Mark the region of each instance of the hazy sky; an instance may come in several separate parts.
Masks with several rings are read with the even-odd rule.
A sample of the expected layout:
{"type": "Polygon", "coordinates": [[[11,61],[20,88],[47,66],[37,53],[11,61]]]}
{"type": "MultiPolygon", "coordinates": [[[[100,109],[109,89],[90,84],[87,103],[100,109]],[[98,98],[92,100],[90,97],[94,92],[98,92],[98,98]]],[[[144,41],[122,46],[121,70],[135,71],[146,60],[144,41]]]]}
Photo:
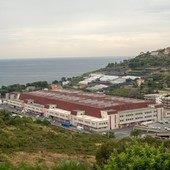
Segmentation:
{"type": "Polygon", "coordinates": [[[170,46],[170,0],[0,0],[0,58],[21,58],[54,57],[75,56],[79,57],[84,56],[135,56],[140,52],[153,50],[170,46]]]}

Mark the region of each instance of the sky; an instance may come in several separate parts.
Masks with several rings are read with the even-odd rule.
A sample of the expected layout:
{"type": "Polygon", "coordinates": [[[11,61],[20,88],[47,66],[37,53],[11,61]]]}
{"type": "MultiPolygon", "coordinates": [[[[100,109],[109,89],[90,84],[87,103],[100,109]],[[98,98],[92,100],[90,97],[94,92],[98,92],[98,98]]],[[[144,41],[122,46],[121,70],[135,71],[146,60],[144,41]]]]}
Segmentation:
{"type": "Polygon", "coordinates": [[[77,57],[106,56],[137,56],[141,51],[145,52],[167,47],[170,46],[170,0],[0,0],[0,59],[5,58],[36,58],[59,57],[77,57]]]}

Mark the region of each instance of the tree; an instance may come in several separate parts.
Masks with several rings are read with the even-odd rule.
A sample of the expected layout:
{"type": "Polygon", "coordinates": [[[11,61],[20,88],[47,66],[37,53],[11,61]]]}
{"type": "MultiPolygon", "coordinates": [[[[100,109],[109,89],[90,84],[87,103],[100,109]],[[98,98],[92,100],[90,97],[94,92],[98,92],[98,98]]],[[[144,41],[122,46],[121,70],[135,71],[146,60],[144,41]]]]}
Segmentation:
{"type": "Polygon", "coordinates": [[[107,134],[108,137],[111,138],[115,138],[115,135],[113,131],[108,131],[107,134]]]}
{"type": "Polygon", "coordinates": [[[130,88],[129,95],[128,97],[135,98],[137,98],[138,92],[138,90],[134,88],[132,88],[131,90],[130,88]]]}
{"type": "Polygon", "coordinates": [[[62,77],[61,79],[62,83],[64,81],[66,81],[66,77],[62,77]]]}
{"type": "Polygon", "coordinates": [[[99,166],[102,170],[104,166],[107,162],[107,161],[112,153],[113,153],[113,150],[116,150],[117,153],[121,153],[121,152],[125,151],[126,147],[127,147],[133,144],[135,142],[130,138],[124,138],[120,139],[114,139],[110,140],[102,145],[101,146],[97,151],[96,154],[96,160],[97,166],[99,166]]]}
{"type": "Polygon", "coordinates": [[[139,143],[135,143],[137,144],[132,145],[129,147],[127,147],[125,151],[120,153],[117,153],[116,149],[111,155],[106,166],[105,166],[104,170],[149,170],[169,170],[170,164],[170,152],[161,146],[157,148],[153,146],[147,144],[143,145],[139,145],[139,143]]]}
{"type": "Polygon", "coordinates": [[[52,80],[52,84],[58,84],[60,82],[58,80],[54,80],[53,82],[52,80]]]}
{"type": "Polygon", "coordinates": [[[136,137],[137,138],[139,136],[140,132],[141,131],[137,129],[133,129],[130,134],[130,136],[136,137]]]}
{"type": "Polygon", "coordinates": [[[117,140],[112,140],[110,141],[109,141],[103,144],[98,150],[96,154],[96,159],[97,165],[100,165],[98,166],[103,167],[104,165],[105,164],[106,164],[108,159],[113,151],[114,150],[112,149],[117,147],[117,142],[118,144],[117,140]]]}

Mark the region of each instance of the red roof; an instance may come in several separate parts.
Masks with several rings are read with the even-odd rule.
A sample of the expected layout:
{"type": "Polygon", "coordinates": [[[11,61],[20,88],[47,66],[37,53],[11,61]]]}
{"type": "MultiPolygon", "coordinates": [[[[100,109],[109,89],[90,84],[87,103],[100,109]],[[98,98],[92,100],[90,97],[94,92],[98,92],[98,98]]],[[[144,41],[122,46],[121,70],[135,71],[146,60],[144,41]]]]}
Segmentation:
{"type": "Polygon", "coordinates": [[[163,104],[155,104],[155,106],[154,104],[155,108],[162,108],[163,106],[163,104]]]}
{"type": "Polygon", "coordinates": [[[77,93],[76,93],[68,91],[68,93],[65,93],[65,89],[63,93],[61,92],[63,91],[57,92],[59,91],[53,92],[49,91],[45,92],[45,91],[25,93],[21,93],[20,98],[22,100],[24,100],[24,102],[27,102],[27,99],[33,99],[35,103],[43,105],[47,108],[49,107],[49,104],[56,104],[58,108],[66,110],[71,111],[71,114],[76,114],[74,110],[84,110],[86,115],[92,116],[95,117],[101,117],[101,115],[100,111],[103,110],[109,110],[109,114],[114,114],[118,112],[119,111],[130,110],[144,108],[148,107],[149,104],[154,104],[154,101],[148,101],[133,99],[123,98],[119,97],[115,97],[104,95],[96,95],[92,96],[91,94],[81,93],[83,92],[77,93]],[[98,102],[101,102],[101,107],[100,105],[98,102]],[[93,103],[94,100],[94,105],[93,103]]]}

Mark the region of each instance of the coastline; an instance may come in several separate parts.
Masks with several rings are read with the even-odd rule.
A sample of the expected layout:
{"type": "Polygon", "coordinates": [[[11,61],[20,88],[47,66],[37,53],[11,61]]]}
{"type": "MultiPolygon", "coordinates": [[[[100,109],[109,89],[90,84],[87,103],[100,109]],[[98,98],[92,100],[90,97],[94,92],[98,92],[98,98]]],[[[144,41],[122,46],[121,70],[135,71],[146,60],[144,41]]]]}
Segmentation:
{"type": "Polygon", "coordinates": [[[9,86],[7,85],[18,84],[24,84],[33,82],[38,81],[46,81],[50,83],[52,81],[61,79],[61,77],[66,77],[66,78],[70,77],[77,76],[84,74],[84,73],[96,70],[106,66],[109,63],[113,62],[117,62],[124,61],[122,60],[129,58],[127,57],[99,57],[87,58],[81,57],[83,58],[78,58],[74,57],[76,58],[49,58],[37,59],[39,58],[31,59],[5,59],[1,60],[0,65],[0,88],[2,85],[9,86]]]}

